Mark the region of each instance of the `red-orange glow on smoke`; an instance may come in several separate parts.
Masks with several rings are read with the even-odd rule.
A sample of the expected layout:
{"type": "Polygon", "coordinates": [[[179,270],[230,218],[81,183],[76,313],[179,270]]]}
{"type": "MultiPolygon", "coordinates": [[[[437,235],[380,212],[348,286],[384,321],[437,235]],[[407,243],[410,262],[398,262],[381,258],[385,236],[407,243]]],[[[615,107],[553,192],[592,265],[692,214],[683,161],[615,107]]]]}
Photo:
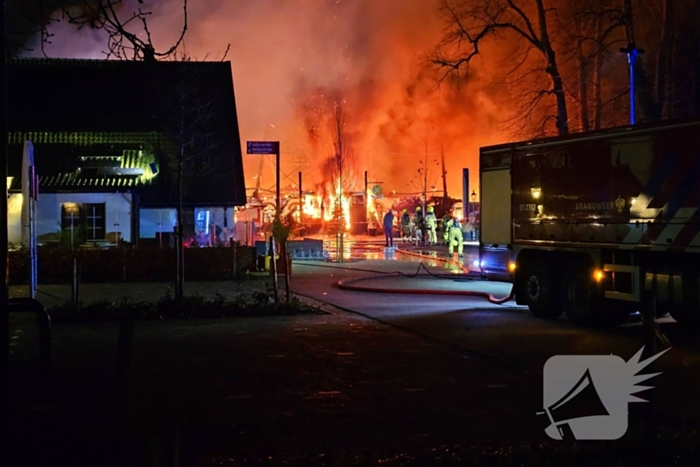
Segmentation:
{"type": "MultiPolygon", "coordinates": [[[[232,62],[241,136],[242,140],[281,140],[283,187],[297,183],[297,171],[303,171],[305,190],[325,180],[322,171],[325,159],[333,152],[329,102],[335,98],[343,99],[346,116],[347,139],[356,157],[355,169],[359,172],[369,171],[371,180],[384,182],[384,190],[402,192],[417,191],[419,161],[424,158],[426,141],[430,160],[439,160],[441,148],[445,151],[449,191],[452,196],[461,197],[462,168],[471,168],[471,187],[478,183],[478,147],[505,140],[496,130],[495,121],[503,116],[490,97],[496,94],[483,70],[458,86],[446,84],[436,93],[433,89],[435,75],[420,67],[420,55],[439,42],[443,27],[436,13],[437,2],[432,0],[264,0],[231,2],[221,1],[189,2],[189,27],[185,42],[187,54],[198,59],[220,57],[229,42],[231,47],[226,59],[232,62]]],[[[89,31],[75,32],[70,26],[58,24],[53,42],[47,49],[50,56],[98,58],[107,43],[89,31]]],[[[181,0],[147,1],[154,12],[149,22],[158,47],[165,50],[177,36],[182,23],[181,0]]],[[[260,156],[245,156],[246,181],[249,187],[254,187],[260,156]]],[[[274,162],[264,165],[262,188],[274,189],[274,162]]],[[[428,183],[442,189],[437,167],[428,183]]]]}

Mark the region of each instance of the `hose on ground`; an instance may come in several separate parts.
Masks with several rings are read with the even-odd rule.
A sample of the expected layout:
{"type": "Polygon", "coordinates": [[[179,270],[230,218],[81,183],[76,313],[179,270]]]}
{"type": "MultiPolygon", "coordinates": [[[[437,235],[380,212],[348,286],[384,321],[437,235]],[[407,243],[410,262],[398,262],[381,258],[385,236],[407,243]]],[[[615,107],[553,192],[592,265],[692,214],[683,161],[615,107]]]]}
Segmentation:
{"type": "MultiPolygon", "coordinates": [[[[404,289],[382,288],[376,288],[353,284],[356,282],[369,280],[371,278],[358,278],[360,279],[342,280],[338,281],[336,284],[340,289],[353,291],[381,293],[404,294],[432,295],[455,296],[474,296],[487,298],[490,303],[501,305],[513,300],[514,296],[514,289],[512,286],[510,293],[505,297],[498,298],[486,292],[474,291],[461,291],[425,289],[404,289]]],[[[409,275],[400,273],[398,274],[390,274],[395,276],[416,277],[409,275]]]]}
{"type": "MultiPolygon", "coordinates": [[[[506,297],[498,298],[485,292],[473,291],[455,291],[424,289],[380,289],[353,284],[356,282],[368,280],[368,278],[356,278],[358,279],[340,280],[336,284],[340,289],[353,291],[383,293],[406,294],[435,295],[466,296],[475,296],[487,298],[490,303],[501,305],[506,303],[514,299],[514,288],[511,286],[511,291],[506,297]]],[[[390,272],[369,269],[349,268],[349,269],[377,274],[387,277],[391,276],[411,278],[428,275],[440,279],[459,277],[461,275],[439,275],[432,272],[422,263],[419,263],[418,267],[415,273],[411,274],[398,271],[390,272]],[[420,274],[420,269],[424,269],[428,274],[420,274]]],[[[314,267],[324,267],[334,269],[339,269],[338,267],[313,264],[314,267]]],[[[478,280],[475,278],[471,277],[466,280],[478,280]]]]}

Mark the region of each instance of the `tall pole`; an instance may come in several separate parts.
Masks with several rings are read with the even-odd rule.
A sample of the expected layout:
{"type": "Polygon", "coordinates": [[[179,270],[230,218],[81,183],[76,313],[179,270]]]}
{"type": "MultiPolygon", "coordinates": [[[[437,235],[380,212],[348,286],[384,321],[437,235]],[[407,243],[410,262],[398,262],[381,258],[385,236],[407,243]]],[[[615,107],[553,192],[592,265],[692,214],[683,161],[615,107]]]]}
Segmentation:
{"type": "Polygon", "coordinates": [[[632,49],[628,57],[629,66],[630,72],[630,122],[633,126],[636,122],[635,115],[636,115],[635,102],[635,83],[634,64],[636,60],[636,56],[637,54],[636,49],[632,49]]]}
{"type": "Polygon", "coordinates": [[[365,216],[368,223],[369,221],[369,199],[368,184],[369,186],[368,179],[368,171],[364,171],[364,189],[365,211],[365,216]]]}
{"type": "Polygon", "coordinates": [[[443,204],[446,204],[448,197],[446,178],[446,166],[445,161],[444,146],[441,146],[441,170],[442,174],[443,194],[443,200],[444,198],[443,204]]]}
{"type": "Polygon", "coordinates": [[[279,142],[276,146],[276,154],[275,152],[276,160],[276,199],[277,213],[279,217],[281,214],[281,192],[280,169],[280,153],[279,142]]]}
{"type": "Polygon", "coordinates": [[[365,195],[367,195],[368,191],[368,171],[364,171],[364,185],[365,195]]]}
{"type": "Polygon", "coordinates": [[[300,170],[298,173],[299,196],[299,223],[301,224],[303,221],[303,210],[304,202],[303,198],[302,181],[302,173],[300,170]]]}
{"type": "Polygon", "coordinates": [[[428,172],[428,146],[426,141],[425,146],[425,157],[423,171],[423,182],[422,205],[422,211],[424,217],[426,214],[427,190],[428,172]]]}
{"type": "Polygon", "coordinates": [[[636,125],[636,111],[635,102],[636,98],[635,83],[635,68],[637,55],[644,53],[644,49],[638,49],[634,42],[628,44],[628,48],[621,48],[619,52],[627,54],[629,67],[630,81],[630,121],[631,125],[636,125]]]}
{"type": "Polygon", "coordinates": [[[469,201],[470,203],[469,186],[469,169],[464,167],[463,172],[463,216],[468,220],[470,212],[470,206],[469,201]]]}

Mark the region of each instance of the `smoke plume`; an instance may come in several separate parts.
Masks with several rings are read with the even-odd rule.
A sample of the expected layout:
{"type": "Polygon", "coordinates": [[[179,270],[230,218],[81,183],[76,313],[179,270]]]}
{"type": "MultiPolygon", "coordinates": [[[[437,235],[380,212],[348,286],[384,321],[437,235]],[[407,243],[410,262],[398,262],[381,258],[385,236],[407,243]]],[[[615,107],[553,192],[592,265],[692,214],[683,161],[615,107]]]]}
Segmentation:
{"type": "MultiPolygon", "coordinates": [[[[441,190],[440,168],[432,163],[445,151],[449,195],[461,198],[462,168],[471,168],[471,186],[477,188],[478,147],[502,141],[495,122],[501,116],[491,97],[495,95],[485,71],[460,81],[447,81],[435,90],[435,75],[419,63],[421,55],[440,41],[443,25],[438,17],[436,0],[246,0],[189,2],[189,26],[184,45],[187,54],[197,59],[219,60],[230,43],[227,59],[232,65],[242,140],[280,140],[282,151],[283,188],[297,182],[297,171],[303,171],[304,183],[310,189],[323,178],[321,168],[333,150],[332,101],[341,99],[345,110],[347,139],[357,160],[358,171],[369,171],[370,180],[384,182],[385,191],[415,192],[418,170],[427,150],[431,171],[428,184],[441,190]]],[[[107,39],[97,31],[85,29],[79,31],[64,21],[50,24],[55,37],[44,48],[49,57],[101,58],[107,39]]],[[[166,50],[178,37],[183,21],[181,0],[145,1],[127,0],[123,11],[139,7],[153,10],[149,23],[157,49],[166,50]]],[[[260,156],[245,156],[246,183],[253,187],[260,156]]],[[[274,189],[274,163],[264,164],[262,188],[274,189]]]]}

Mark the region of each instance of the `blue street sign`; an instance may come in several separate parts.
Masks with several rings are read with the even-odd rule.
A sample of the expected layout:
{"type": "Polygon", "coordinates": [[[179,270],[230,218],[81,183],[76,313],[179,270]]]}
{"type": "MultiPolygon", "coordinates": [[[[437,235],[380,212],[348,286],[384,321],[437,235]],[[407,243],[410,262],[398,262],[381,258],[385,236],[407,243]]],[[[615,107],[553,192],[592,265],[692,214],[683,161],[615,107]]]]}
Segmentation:
{"type": "Polygon", "coordinates": [[[279,154],[279,142],[277,141],[262,142],[252,141],[247,141],[247,154],[259,154],[264,155],[279,154]]]}

